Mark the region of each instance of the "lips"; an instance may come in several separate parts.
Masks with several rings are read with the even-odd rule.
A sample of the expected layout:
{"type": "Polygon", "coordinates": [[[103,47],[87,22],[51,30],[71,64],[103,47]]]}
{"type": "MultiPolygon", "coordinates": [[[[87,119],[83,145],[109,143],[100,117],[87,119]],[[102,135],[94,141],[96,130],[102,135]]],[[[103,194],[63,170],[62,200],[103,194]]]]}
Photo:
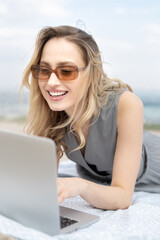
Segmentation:
{"type": "Polygon", "coordinates": [[[67,94],[68,91],[48,91],[49,95],[52,97],[59,97],[67,94]]]}

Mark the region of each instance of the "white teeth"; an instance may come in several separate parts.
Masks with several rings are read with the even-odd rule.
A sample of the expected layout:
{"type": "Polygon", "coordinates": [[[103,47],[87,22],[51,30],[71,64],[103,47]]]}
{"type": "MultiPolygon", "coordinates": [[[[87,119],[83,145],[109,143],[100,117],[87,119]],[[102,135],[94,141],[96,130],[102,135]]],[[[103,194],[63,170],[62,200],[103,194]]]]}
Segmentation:
{"type": "Polygon", "coordinates": [[[50,95],[54,97],[55,96],[60,96],[65,94],[67,92],[49,92],[50,95]]]}

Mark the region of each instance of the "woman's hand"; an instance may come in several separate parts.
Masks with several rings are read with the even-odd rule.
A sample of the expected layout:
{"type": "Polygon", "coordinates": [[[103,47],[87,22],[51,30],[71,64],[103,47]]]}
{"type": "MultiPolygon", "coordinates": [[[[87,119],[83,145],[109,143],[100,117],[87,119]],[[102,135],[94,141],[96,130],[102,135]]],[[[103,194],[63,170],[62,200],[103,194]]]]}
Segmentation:
{"type": "Polygon", "coordinates": [[[93,182],[80,178],[72,177],[68,177],[70,178],[57,178],[58,192],[58,203],[60,204],[67,198],[73,198],[79,195],[87,202],[91,205],[98,208],[115,210],[120,208],[123,209],[129,207],[128,195],[129,195],[127,191],[120,187],[114,187],[97,184],[93,182]]]}
{"type": "Polygon", "coordinates": [[[58,203],[60,204],[67,198],[73,198],[77,196],[82,194],[83,191],[84,193],[85,186],[84,182],[85,182],[83,179],[74,177],[69,177],[71,178],[57,178],[58,190],[58,203]]]}

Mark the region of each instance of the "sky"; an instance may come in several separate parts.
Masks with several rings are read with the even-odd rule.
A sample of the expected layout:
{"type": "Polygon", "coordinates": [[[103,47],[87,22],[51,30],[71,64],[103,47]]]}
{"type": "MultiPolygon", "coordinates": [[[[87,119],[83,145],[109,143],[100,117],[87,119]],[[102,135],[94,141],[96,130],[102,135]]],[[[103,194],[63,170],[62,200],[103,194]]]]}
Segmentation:
{"type": "Polygon", "coordinates": [[[71,25],[82,29],[91,34],[98,43],[104,64],[104,69],[109,77],[118,78],[127,83],[135,90],[156,91],[160,91],[160,0],[98,0],[21,0],[0,0],[0,86],[0,90],[13,90],[19,88],[22,78],[24,69],[30,59],[33,52],[36,36],[40,29],[47,26],[71,25]]]}

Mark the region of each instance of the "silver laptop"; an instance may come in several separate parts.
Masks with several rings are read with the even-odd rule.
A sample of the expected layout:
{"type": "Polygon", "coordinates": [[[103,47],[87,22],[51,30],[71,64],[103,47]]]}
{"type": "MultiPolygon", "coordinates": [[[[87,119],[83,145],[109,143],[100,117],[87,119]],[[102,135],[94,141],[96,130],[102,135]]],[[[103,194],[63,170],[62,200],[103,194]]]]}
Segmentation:
{"type": "Polygon", "coordinates": [[[38,230],[50,235],[56,235],[62,233],[67,233],[89,225],[99,220],[99,217],[94,215],[71,209],[72,208],[60,207],[58,205],[57,190],[57,185],[56,181],[57,177],[56,149],[55,144],[51,139],[14,133],[0,130],[0,214],[12,219],[24,225],[38,230]]]}

